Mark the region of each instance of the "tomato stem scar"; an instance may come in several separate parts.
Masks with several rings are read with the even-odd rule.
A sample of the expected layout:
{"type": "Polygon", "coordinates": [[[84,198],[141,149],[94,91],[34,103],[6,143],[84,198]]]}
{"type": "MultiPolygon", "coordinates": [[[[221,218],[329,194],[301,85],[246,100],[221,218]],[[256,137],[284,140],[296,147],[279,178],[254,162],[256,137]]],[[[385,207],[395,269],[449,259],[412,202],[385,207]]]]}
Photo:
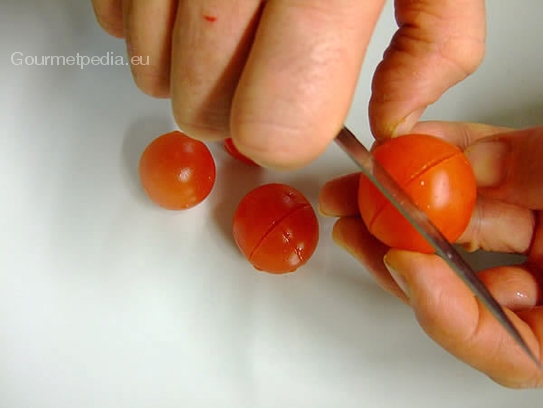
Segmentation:
{"type": "Polygon", "coordinates": [[[203,15],[204,19],[210,22],[215,22],[217,18],[217,17],[209,15],[203,15]]]}

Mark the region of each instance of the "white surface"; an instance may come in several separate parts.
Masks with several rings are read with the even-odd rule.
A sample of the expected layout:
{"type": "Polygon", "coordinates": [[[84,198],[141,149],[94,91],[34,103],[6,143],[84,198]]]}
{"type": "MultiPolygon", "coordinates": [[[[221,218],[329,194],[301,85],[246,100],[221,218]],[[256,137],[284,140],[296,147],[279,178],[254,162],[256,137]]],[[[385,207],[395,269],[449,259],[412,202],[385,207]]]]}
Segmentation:
{"type": "MultiPolygon", "coordinates": [[[[89,1],[12,1],[1,4],[0,71],[3,83],[0,104],[0,406],[7,408],[204,407],[227,408],[336,407],[540,407],[543,392],[506,390],[449,356],[423,334],[409,309],[377,288],[360,265],[330,242],[331,220],[321,219],[322,237],[316,254],[304,269],[285,278],[256,273],[238,254],[230,236],[230,217],[240,196],[262,181],[285,181],[299,188],[315,203],[319,186],[332,177],[355,169],[334,147],[311,167],[291,175],[265,173],[259,176],[230,161],[220,148],[212,148],[218,165],[217,185],[207,202],[192,210],[175,214],[152,207],[139,189],[136,170],[140,152],[154,137],[173,128],[168,101],[156,101],[141,94],[133,85],[126,67],[99,66],[75,67],[13,66],[9,56],[18,50],[25,55],[124,55],[124,44],[103,34],[94,21],[89,1]]],[[[518,3],[494,0],[489,3],[488,56],[479,71],[429,109],[425,118],[485,121],[491,123],[522,126],[537,125],[543,104],[543,55],[539,39],[543,3],[536,0],[518,3]]],[[[394,29],[392,7],[388,3],[370,48],[348,124],[369,142],[366,109],[371,74],[394,29]]]]}

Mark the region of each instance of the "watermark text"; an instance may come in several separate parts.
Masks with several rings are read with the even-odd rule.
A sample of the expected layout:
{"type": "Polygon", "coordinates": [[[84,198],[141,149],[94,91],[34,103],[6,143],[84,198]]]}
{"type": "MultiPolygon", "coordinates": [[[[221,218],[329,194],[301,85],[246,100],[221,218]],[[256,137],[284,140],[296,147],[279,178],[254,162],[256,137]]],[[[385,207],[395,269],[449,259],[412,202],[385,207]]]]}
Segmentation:
{"type": "Polygon", "coordinates": [[[149,65],[149,56],[133,56],[128,59],[123,56],[115,55],[111,52],[107,52],[105,55],[97,56],[93,56],[83,55],[78,53],[74,55],[67,56],[59,55],[25,55],[24,53],[16,51],[11,54],[11,64],[18,66],[76,66],[82,69],[87,66],[92,65],[110,66],[149,65]]]}

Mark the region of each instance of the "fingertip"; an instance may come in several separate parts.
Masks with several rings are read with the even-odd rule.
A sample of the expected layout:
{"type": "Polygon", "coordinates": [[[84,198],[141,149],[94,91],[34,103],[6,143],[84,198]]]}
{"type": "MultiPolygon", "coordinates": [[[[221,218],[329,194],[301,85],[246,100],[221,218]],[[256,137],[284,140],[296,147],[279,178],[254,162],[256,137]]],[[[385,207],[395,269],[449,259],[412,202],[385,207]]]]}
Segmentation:
{"type": "Polygon", "coordinates": [[[178,127],[184,131],[188,135],[196,139],[204,141],[219,141],[230,137],[229,127],[224,123],[228,123],[226,117],[228,113],[221,110],[217,110],[213,109],[206,114],[205,108],[199,108],[193,109],[183,100],[183,96],[173,91],[172,96],[172,102],[171,106],[174,119],[178,127]]]}
{"type": "Polygon", "coordinates": [[[373,277],[379,286],[387,292],[401,300],[404,304],[408,302],[406,295],[400,288],[393,279],[383,263],[383,259],[389,248],[380,242],[370,234],[361,218],[357,217],[341,217],[334,225],[332,232],[332,237],[335,243],[345,250],[359,262],[373,277]]]}
{"type": "Polygon", "coordinates": [[[370,99],[369,108],[370,127],[373,135],[378,140],[392,138],[411,133],[412,133],[427,106],[410,111],[408,106],[403,106],[400,104],[394,106],[387,101],[382,101],[374,93],[370,99]]]}
{"type": "Polygon", "coordinates": [[[474,72],[480,64],[484,55],[485,25],[485,15],[484,2],[479,1],[447,2],[423,2],[398,0],[395,8],[399,29],[394,35],[387,50],[375,71],[372,83],[372,94],[369,106],[370,125],[376,138],[394,137],[410,132],[426,108],[439,99],[445,91],[474,72]]]}
{"type": "Polygon", "coordinates": [[[145,94],[154,98],[165,99],[170,97],[169,80],[169,72],[165,72],[158,69],[148,68],[132,64],[131,65],[131,70],[134,81],[139,90],[145,94]]]}
{"type": "Polygon", "coordinates": [[[119,39],[124,39],[125,35],[124,26],[121,18],[120,22],[116,20],[109,20],[101,18],[97,18],[98,23],[103,30],[108,34],[113,37],[119,39]]]}
{"type": "Polygon", "coordinates": [[[217,141],[231,137],[236,140],[236,148],[240,145],[231,130],[232,104],[249,54],[252,48],[252,42],[257,25],[262,1],[255,0],[237,2],[235,7],[228,1],[180,1],[169,0],[177,7],[172,36],[171,59],[171,92],[173,113],[177,124],[194,138],[207,141],[217,141]]]}
{"type": "Polygon", "coordinates": [[[96,19],[99,25],[107,34],[120,39],[124,38],[124,26],[122,5],[120,0],[93,0],[93,8],[96,19]]]}
{"type": "Polygon", "coordinates": [[[434,339],[443,344],[449,344],[448,336],[453,336],[456,341],[460,338],[467,338],[473,329],[470,319],[476,322],[477,306],[472,295],[460,279],[455,275],[441,258],[436,255],[419,253],[395,249],[391,249],[387,254],[385,262],[400,286],[406,289],[411,303],[421,327],[434,339]]]}
{"type": "Polygon", "coordinates": [[[162,0],[150,2],[142,0],[133,0],[123,3],[124,24],[126,35],[126,43],[131,72],[136,85],[144,94],[157,98],[168,98],[170,94],[170,81],[172,34],[175,17],[175,8],[172,0],[162,0]]]}
{"type": "Polygon", "coordinates": [[[359,211],[358,206],[358,186],[360,173],[352,173],[335,178],[324,184],[320,191],[318,200],[319,204],[319,210],[323,216],[334,216],[338,217],[353,216],[358,215],[359,211]]]}
{"type": "Polygon", "coordinates": [[[350,218],[339,218],[334,224],[332,230],[332,238],[335,243],[342,248],[350,253],[349,245],[346,238],[345,233],[345,224],[350,222],[350,218]]]}
{"type": "Polygon", "coordinates": [[[456,287],[455,277],[441,258],[433,254],[426,254],[397,249],[392,249],[387,253],[385,262],[390,269],[394,270],[396,274],[408,286],[414,297],[428,303],[439,303],[442,290],[446,287],[449,289],[456,287]]]}
{"type": "Polygon", "coordinates": [[[305,127],[291,126],[281,123],[271,123],[264,121],[251,122],[238,119],[234,111],[231,125],[232,137],[235,141],[239,151],[263,167],[279,170],[297,170],[312,162],[324,153],[335,134],[331,132],[327,134],[305,127]]]}
{"type": "Polygon", "coordinates": [[[411,292],[410,285],[407,280],[405,276],[405,271],[401,271],[401,264],[399,267],[397,260],[394,260],[394,255],[391,253],[392,249],[384,255],[383,259],[383,263],[392,278],[398,287],[409,301],[411,297],[411,292]]]}
{"type": "Polygon", "coordinates": [[[382,6],[383,1],[361,2],[351,0],[334,4],[324,1],[310,2],[267,2],[263,10],[259,26],[233,101],[231,126],[232,134],[241,152],[263,166],[278,169],[297,169],[310,163],[322,154],[341,129],[353,98],[366,46],[382,6]]]}
{"type": "MultiPolygon", "coordinates": [[[[366,257],[366,253],[365,249],[368,245],[377,248],[379,245],[371,235],[367,229],[362,219],[358,217],[340,217],[335,223],[332,230],[332,237],[334,242],[357,259],[363,262],[366,257]],[[376,242],[377,246],[374,245],[376,242]]],[[[380,248],[375,252],[384,254],[385,251],[381,248],[380,248]]]]}

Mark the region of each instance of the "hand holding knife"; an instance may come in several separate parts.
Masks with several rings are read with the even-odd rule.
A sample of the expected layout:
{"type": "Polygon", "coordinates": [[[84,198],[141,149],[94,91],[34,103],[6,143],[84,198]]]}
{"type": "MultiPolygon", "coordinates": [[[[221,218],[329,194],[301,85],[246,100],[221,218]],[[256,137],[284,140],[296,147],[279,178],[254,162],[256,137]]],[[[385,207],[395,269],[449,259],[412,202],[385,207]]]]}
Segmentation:
{"type": "Polygon", "coordinates": [[[374,159],[372,155],[348,128],[343,127],[335,139],[336,143],[343,149],[360,168],[362,172],[389,201],[430,244],[436,252],[449,266],[491,313],[508,333],[540,369],[541,364],[503,310],[484,285],[478,278],[476,273],[430,220],[423,211],[419,209],[413,201],[378,162],[374,159]]]}

